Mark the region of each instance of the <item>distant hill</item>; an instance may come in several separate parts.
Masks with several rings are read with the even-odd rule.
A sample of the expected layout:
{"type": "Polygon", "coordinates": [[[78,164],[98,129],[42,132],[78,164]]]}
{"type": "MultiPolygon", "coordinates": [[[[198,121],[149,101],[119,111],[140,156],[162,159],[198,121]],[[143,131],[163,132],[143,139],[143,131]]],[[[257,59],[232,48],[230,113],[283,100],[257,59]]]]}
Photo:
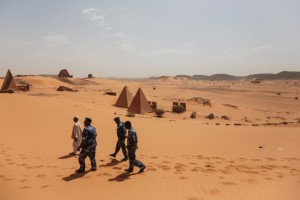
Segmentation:
{"type": "MultiPolygon", "coordinates": [[[[275,74],[270,73],[254,74],[246,76],[236,76],[225,74],[216,74],[208,76],[206,75],[195,75],[191,76],[187,75],[177,75],[173,78],[175,79],[179,79],[198,80],[230,80],[249,79],[269,80],[281,80],[296,79],[300,79],[300,72],[294,72],[282,71],[282,72],[275,74]]],[[[172,76],[162,76],[158,77],[150,77],[150,79],[155,79],[164,80],[168,77],[169,78],[172,76]]]]}

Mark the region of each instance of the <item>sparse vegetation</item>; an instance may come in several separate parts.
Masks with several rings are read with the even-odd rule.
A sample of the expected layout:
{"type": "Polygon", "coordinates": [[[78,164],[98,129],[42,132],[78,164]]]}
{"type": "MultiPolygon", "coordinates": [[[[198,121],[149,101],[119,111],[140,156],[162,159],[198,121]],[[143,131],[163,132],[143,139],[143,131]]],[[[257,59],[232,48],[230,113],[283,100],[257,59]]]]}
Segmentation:
{"type": "Polygon", "coordinates": [[[208,119],[214,119],[215,117],[216,116],[212,113],[207,116],[205,117],[208,119]]]}
{"type": "Polygon", "coordinates": [[[172,110],[172,112],[177,113],[181,113],[185,112],[185,108],[183,106],[179,105],[173,105],[172,110]]]}
{"type": "Polygon", "coordinates": [[[195,112],[193,112],[190,117],[190,118],[195,119],[196,119],[197,115],[197,113],[195,112]]]}
{"type": "Polygon", "coordinates": [[[126,116],[129,117],[135,117],[135,113],[131,112],[127,112],[126,116]]]}
{"type": "Polygon", "coordinates": [[[162,109],[154,109],[154,114],[155,112],[156,117],[162,118],[165,113],[166,112],[162,109]]]}

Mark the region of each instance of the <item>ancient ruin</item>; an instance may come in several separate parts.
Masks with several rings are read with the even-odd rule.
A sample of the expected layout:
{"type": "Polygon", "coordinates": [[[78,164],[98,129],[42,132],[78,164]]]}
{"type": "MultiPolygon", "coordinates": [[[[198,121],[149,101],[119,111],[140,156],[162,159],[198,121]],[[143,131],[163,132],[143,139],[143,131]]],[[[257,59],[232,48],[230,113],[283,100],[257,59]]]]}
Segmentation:
{"type": "Polygon", "coordinates": [[[9,93],[13,93],[15,91],[19,91],[19,90],[14,79],[12,74],[10,70],[8,69],[6,76],[3,83],[0,91],[3,93],[7,92],[9,93]]]}
{"type": "Polygon", "coordinates": [[[123,90],[122,91],[115,104],[115,106],[120,107],[128,108],[129,107],[131,103],[133,98],[130,92],[129,91],[127,86],[124,86],[123,90]]]}
{"type": "Polygon", "coordinates": [[[66,69],[62,69],[58,75],[58,77],[67,78],[72,78],[73,76],[69,74],[68,70],[66,69]]]}
{"type": "Polygon", "coordinates": [[[63,86],[58,86],[60,87],[56,90],[59,91],[66,91],[75,92],[79,92],[76,90],[74,90],[70,88],[63,86]]]}
{"type": "Polygon", "coordinates": [[[147,100],[141,88],[139,88],[130,105],[128,109],[129,112],[132,112],[138,114],[144,114],[148,112],[152,112],[152,109],[147,100]]]}

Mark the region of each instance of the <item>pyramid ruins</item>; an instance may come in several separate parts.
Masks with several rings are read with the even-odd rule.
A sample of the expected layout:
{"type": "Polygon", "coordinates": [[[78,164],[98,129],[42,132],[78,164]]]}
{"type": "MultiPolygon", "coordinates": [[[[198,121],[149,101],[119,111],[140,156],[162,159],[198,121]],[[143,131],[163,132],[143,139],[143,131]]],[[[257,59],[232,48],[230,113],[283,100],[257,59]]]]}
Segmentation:
{"type": "Polygon", "coordinates": [[[120,107],[128,108],[129,107],[131,103],[133,98],[130,92],[129,91],[127,86],[124,86],[123,90],[122,91],[115,104],[115,106],[120,107]]]}
{"type": "Polygon", "coordinates": [[[62,69],[58,75],[58,77],[70,78],[74,77],[70,75],[67,69],[62,69]]]}
{"type": "Polygon", "coordinates": [[[2,86],[1,88],[1,92],[12,91],[17,91],[19,90],[14,79],[12,74],[10,70],[8,70],[2,86]]]}
{"type": "Polygon", "coordinates": [[[128,109],[128,112],[130,112],[138,114],[144,114],[152,111],[152,109],[145,96],[141,88],[139,88],[130,105],[128,109]]]}

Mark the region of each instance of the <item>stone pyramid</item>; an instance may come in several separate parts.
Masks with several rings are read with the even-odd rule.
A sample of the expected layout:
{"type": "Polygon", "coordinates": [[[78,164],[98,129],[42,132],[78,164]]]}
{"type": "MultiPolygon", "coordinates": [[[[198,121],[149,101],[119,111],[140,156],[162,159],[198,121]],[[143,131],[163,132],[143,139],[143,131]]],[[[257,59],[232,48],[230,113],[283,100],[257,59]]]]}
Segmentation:
{"type": "Polygon", "coordinates": [[[116,100],[115,106],[120,107],[128,108],[131,103],[133,98],[129,91],[127,86],[124,86],[124,87],[119,97],[118,98],[117,102],[116,100]]]}
{"type": "Polygon", "coordinates": [[[69,73],[67,69],[62,69],[58,75],[60,77],[71,77],[71,75],[69,73]]]}
{"type": "Polygon", "coordinates": [[[9,90],[18,91],[18,88],[12,74],[10,70],[8,70],[2,86],[1,89],[1,91],[7,91],[9,90]]]}
{"type": "Polygon", "coordinates": [[[141,88],[139,88],[130,105],[128,109],[128,111],[133,113],[140,114],[144,114],[152,111],[152,109],[145,96],[141,88]]]}

